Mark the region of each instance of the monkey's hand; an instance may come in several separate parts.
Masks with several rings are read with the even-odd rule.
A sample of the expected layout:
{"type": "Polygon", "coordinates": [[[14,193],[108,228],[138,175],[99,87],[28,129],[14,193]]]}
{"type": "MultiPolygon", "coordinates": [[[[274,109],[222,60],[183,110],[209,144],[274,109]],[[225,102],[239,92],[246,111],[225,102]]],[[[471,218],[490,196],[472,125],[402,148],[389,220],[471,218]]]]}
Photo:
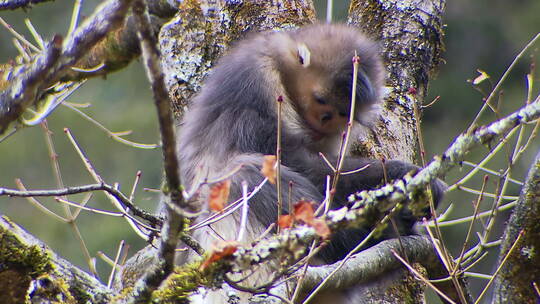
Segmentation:
{"type": "MultiPolygon", "coordinates": [[[[410,163],[394,160],[390,160],[383,163],[377,160],[357,158],[347,158],[344,163],[343,172],[350,171],[364,167],[360,172],[340,176],[333,202],[333,209],[338,208],[348,203],[348,196],[363,190],[371,190],[401,178],[409,173],[415,174],[420,168],[410,163]]],[[[395,237],[399,235],[410,235],[416,233],[414,229],[415,223],[423,217],[430,217],[430,208],[425,196],[401,209],[398,213],[393,216],[393,226],[388,226],[377,236],[372,237],[364,246],[368,247],[374,245],[382,240],[395,237]]],[[[381,218],[377,219],[369,218],[374,221],[370,223],[365,222],[362,226],[338,231],[332,238],[330,245],[323,249],[319,255],[324,261],[331,263],[343,258],[349,251],[362,241],[373,227],[372,224],[379,222],[381,218]]],[[[442,200],[446,187],[445,183],[438,179],[430,183],[435,206],[442,200]]],[[[331,175],[333,170],[329,169],[325,173],[319,172],[323,175],[331,175]]]]}

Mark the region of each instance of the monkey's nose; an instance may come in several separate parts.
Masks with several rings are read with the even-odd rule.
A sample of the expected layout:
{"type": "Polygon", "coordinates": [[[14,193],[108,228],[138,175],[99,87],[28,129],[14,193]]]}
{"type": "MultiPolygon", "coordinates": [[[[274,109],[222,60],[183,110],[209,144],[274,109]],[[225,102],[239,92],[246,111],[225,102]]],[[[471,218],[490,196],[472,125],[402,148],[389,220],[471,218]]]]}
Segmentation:
{"type": "Polygon", "coordinates": [[[331,120],[332,120],[333,116],[334,115],[330,112],[326,112],[322,114],[320,119],[321,121],[321,123],[325,123],[331,120]]]}

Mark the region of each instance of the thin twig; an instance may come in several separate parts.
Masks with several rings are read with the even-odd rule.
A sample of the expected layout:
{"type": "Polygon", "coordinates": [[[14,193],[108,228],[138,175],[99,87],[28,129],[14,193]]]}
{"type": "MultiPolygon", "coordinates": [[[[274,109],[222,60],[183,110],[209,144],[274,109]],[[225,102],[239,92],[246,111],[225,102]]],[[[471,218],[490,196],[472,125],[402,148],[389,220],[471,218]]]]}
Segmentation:
{"type": "Polygon", "coordinates": [[[121,240],[119,245],[118,248],[117,253],[114,260],[113,264],[108,280],[107,287],[111,288],[116,269],[118,265],[119,259],[124,248],[125,244],[124,240],[121,240]]]}
{"type": "Polygon", "coordinates": [[[392,250],[392,252],[396,258],[402,262],[415,276],[416,277],[427,285],[433,290],[440,296],[450,303],[457,304],[445,294],[441,291],[428,280],[425,278],[415,269],[400,256],[396,251],[392,250]]]}
{"type": "Polygon", "coordinates": [[[478,304],[489,288],[493,282],[495,278],[506,262],[508,258],[516,247],[524,233],[523,229],[518,235],[518,236],[514,243],[509,250],[497,268],[489,282],[488,282],[476,300],[474,304],[478,304]]]}
{"type": "MultiPolygon", "coordinates": [[[[276,180],[277,200],[278,198],[277,207],[277,215],[276,222],[279,222],[279,218],[283,213],[282,209],[283,209],[282,193],[281,189],[282,187],[281,172],[281,160],[282,148],[281,144],[282,136],[282,111],[283,97],[279,96],[277,99],[278,116],[277,119],[277,131],[276,154],[276,159],[277,157],[276,164],[277,168],[276,173],[276,180]]],[[[277,232],[279,232],[280,228],[278,224],[277,228],[277,232]]]]}
{"type": "Polygon", "coordinates": [[[156,227],[161,225],[161,220],[158,218],[138,208],[132,204],[124,194],[110,185],[102,183],[98,184],[93,184],[75,187],[68,187],[63,189],[45,190],[38,190],[22,191],[6,188],[0,188],[0,196],[25,197],[50,197],[70,195],[94,191],[105,191],[113,196],[124,204],[129,207],[132,213],[137,216],[148,221],[151,225],[156,227]]]}
{"type": "Polygon", "coordinates": [[[247,226],[248,210],[248,190],[247,191],[248,186],[247,182],[243,181],[241,184],[242,188],[242,209],[241,216],[240,227],[237,238],[237,241],[240,242],[243,240],[245,231],[247,226]]]}
{"type": "MultiPolygon", "coordinates": [[[[350,104],[350,110],[349,117],[346,130],[342,140],[339,152],[336,166],[332,183],[332,190],[337,189],[339,178],[344,162],[345,157],[348,147],[348,145],[351,134],[354,121],[356,104],[356,96],[358,76],[358,72],[360,60],[360,57],[355,53],[352,59],[353,69],[353,74],[350,104]]],[[[332,191],[329,200],[329,204],[333,203],[332,202],[335,191],[332,191]]]]}
{"type": "Polygon", "coordinates": [[[498,92],[502,84],[506,79],[509,74],[513,69],[516,64],[523,56],[527,51],[530,48],[540,39],[540,34],[536,34],[536,35],[520,52],[514,59],[513,61],[501,77],[485,101],[481,108],[472,122],[471,123],[468,132],[472,132],[472,131],[476,126],[476,124],[481,115],[494,97],[498,92]]]}

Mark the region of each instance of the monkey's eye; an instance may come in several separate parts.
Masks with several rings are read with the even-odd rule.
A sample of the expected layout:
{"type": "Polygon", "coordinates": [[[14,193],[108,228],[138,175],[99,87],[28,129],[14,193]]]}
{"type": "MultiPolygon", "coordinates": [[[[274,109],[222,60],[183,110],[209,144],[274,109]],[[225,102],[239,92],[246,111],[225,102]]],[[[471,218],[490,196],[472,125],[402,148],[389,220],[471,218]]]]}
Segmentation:
{"type": "Polygon", "coordinates": [[[322,105],[326,105],[328,103],[323,97],[316,95],[314,97],[317,103],[322,105]]]}
{"type": "Polygon", "coordinates": [[[344,112],[339,112],[339,114],[338,112],[339,116],[344,117],[348,117],[349,116],[348,113],[344,112]]]}

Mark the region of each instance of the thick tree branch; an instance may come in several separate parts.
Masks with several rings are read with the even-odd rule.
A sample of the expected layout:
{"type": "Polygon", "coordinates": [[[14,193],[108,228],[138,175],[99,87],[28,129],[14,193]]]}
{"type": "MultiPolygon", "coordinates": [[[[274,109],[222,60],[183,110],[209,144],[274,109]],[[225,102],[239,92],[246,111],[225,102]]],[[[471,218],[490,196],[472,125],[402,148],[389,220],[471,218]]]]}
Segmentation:
{"type": "Polygon", "coordinates": [[[2,289],[0,293],[0,303],[27,303],[28,299],[32,303],[50,303],[52,299],[65,303],[81,303],[104,304],[108,303],[113,295],[110,289],[88,274],[57,255],[45,244],[36,239],[3,215],[0,219],[0,264],[3,268],[0,272],[0,285],[2,289]]]}
{"type": "MultiPolygon", "coordinates": [[[[11,85],[0,94],[0,134],[6,130],[8,125],[20,117],[26,108],[37,103],[44,89],[57,79],[63,75],[67,68],[71,67],[112,30],[121,25],[131,3],[131,0],[109,0],[99,6],[93,14],[71,35],[64,42],[61,52],[57,55],[51,57],[51,53],[57,52],[49,48],[38,55],[31,67],[9,79],[11,85]],[[51,59],[58,56],[56,60],[51,59]]],[[[58,38],[54,38],[53,43],[53,49],[58,47],[58,38]]]]}
{"type": "Polygon", "coordinates": [[[160,55],[157,45],[157,41],[151,30],[151,23],[150,18],[145,0],[134,0],[133,9],[145,69],[150,82],[157,111],[161,137],[165,171],[166,190],[164,191],[168,196],[170,202],[165,205],[166,217],[161,234],[160,243],[158,250],[158,264],[148,270],[143,277],[135,284],[132,297],[127,303],[146,303],[150,301],[153,291],[159,287],[163,281],[173,271],[176,246],[178,242],[178,238],[184,227],[183,223],[185,218],[172,207],[189,208],[182,194],[180,178],[179,174],[180,168],[176,152],[176,136],[174,128],[173,117],[167,92],[164,82],[164,76],[160,64],[160,55]]]}
{"type": "MultiPolygon", "coordinates": [[[[406,237],[401,237],[401,241],[394,239],[384,241],[377,245],[364,250],[353,256],[345,264],[341,270],[342,274],[338,276],[334,276],[329,280],[321,291],[328,289],[342,289],[375,280],[383,274],[402,267],[403,265],[399,260],[395,258],[391,251],[397,251],[404,256],[406,256],[411,264],[415,263],[419,263],[428,269],[441,266],[431,241],[428,237],[418,236],[408,236],[406,237]]],[[[336,264],[321,266],[309,266],[308,270],[302,286],[303,291],[308,291],[319,285],[341,262],[334,263],[336,264]]]]}
{"type": "Polygon", "coordinates": [[[62,38],[58,35],[54,37],[45,50],[38,56],[34,60],[31,64],[22,67],[18,79],[6,79],[12,84],[7,89],[0,93],[0,135],[3,132],[9,123],[19,118],[26,108],[36,100],[41,92],[43,85],[43,79],[48,77],[49,71],[57,64],[61,56],[62,42],[62,38]]]}
{"type": "Polygon", "coordinates": [[[519,234],[524,231],[519,243],[506,260],[503,266],[497,275],[494,288],[494,295],[492,303],[508,303],[512,302],[527,303],[537,303],[539,295],[532,284],[537,284],[536,288],[540,287],[540,256],[537,251],[540,246],[540,227],[539,223],[540,215],[540,150],[530,167],[530,171],[515,208],[509,221],[506,227],[500,252],[498,264],[502,263],[509,251],[516,241],[519,234]]]}
{"type": "MultiPolygon", "coordinates": [[[[139,42],[136,31],[136,27],[132,16],[128,16],[124,23],[116,29],[108,33],[105,38],[100,41],[81,59],[73,65],[78,69],[67,69],[64,74],[60,77],[60,81],[78,81],[94,77],[106,75],[124,68],[140,55],[139,42]]],[[[150,28],[156,37],[163,22],[160,18],[152,17],[152,21],[150,28]]]]}

